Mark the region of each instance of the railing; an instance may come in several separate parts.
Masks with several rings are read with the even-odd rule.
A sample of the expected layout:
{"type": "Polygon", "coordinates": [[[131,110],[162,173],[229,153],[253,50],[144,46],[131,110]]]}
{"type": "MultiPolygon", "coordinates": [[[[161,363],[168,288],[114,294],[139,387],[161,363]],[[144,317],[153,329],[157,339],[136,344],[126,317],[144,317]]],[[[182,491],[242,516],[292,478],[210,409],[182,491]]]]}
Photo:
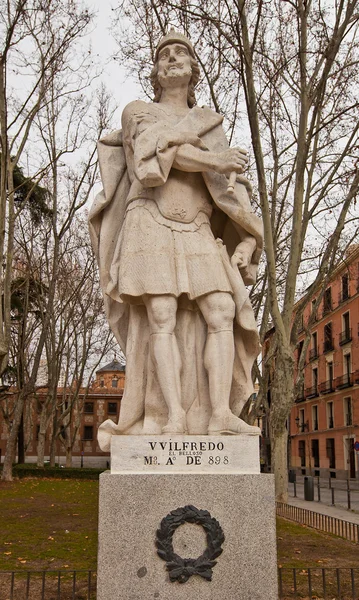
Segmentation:
{"type": "MultiPolygon", "coordinates": [[[[49,583],[55,573],[46,571],[35,572],[31,571],[26,572],[2,571],[0,575],[0,583],[3,593],[1,597],[10,600],[47,600],[51,598],[58,600],[75,600],[79,598],[90,600],[96,600],[96,593],[94,580],[96,576],[95,572],[83,572],[73,571],[64,573],[63,571],[56,574],[55,588],[49,583]],[[87,582],[86,587],[79,585],[80,576],[88,573],[90,583],[87,582]]],[[[357,600],[358,596],[357,591],[359,587],[359,568],[291,568],[279,567],[278,572],[278,600],[286,600],[297,598],[320,598],[324,600],[334,599],[349,600],[357,600]]]]}
{"type": "Polygon", "coordinates": [[[318,348],[316,347],[317,348],[310,349],[309,354],[309,359],[310,361],[315,359],[318,358],[318,348]]]}
{"type": "Polygon", "coordinates": [[[334,350],[334,340],[332,339],[328,339],[324,341],[323,346],[323,353],[326,353],[330,351],[334,350]]]}
{"type": "Polygon", "coordinates": [[[306,398],[318,397],[318,389],[316,385],[315,385],[308,388],[306,388],[305,392],[306,398]]]}
{"type": "Polygon", "coordinates": [[[92,571],[0,571],[0,582],[1,598],[9,600],[47,600],[51,598],[58,600],[74,600],[80,598],[84,600],[96,600],[96,572],[92,571]]]}
{"type": "Polygon", "coordinates": [[[359,525],[355,523],[350,522],[295,506],[278,502],[276,504],[276,509],[277,515],[316,529],[342,537],[353,542],[359,542],[359,525]]]}
{"type": "Polygon", "coordinates": [[[332,303],[328,303],[323,307],[322,314],[323,318],[325,316],[333,310],[332,305],[332,303]]]}
{"type": "Polygon", "coordinates": [[[351,341],[352,339],[352,330],[353,329],[349,328],[339,333],[339,345],[343,345],[351,341]]]}
{"type": "Polygon", "coordinates": [[[294,598],[316,598],[326,600],[358,600],[357,590],[359,589],[359,568],[306,568],[302,569],[278,568],[278,575],[279,600],[286,600],[294,598]]]}
{"type": "Polygon", "coordinates": [[[337,389],[341,389],[352,386],[353,385],[352,378],[352,374],[348,373],[345,374],[339,377],[335,378],[335,386],[337,389]]]}
{"type": "Polygon", "coordinates": [[[340,304],[344,302],[350,298],[350,294],[349,290],[346,290],[339,293],[338,298],[338,303],[340,304]]]}
{"type": "Polygon", "coordinates": [[[321,394],[326,394],[334,391],[333,382],[333,380],[328,380],[319,384],[319,390],[321,394]]]}

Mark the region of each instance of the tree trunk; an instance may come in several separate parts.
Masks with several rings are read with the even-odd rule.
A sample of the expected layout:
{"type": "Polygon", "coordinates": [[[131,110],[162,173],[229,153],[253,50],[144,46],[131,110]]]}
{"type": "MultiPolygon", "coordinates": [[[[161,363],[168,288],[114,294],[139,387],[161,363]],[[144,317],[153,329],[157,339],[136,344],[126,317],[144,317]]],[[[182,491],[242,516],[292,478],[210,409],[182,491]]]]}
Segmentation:
{"type": "Polygon", "coordinates": [[[6,447],[6,450],[4,459],[3,470],[1,479],[4,481],[12,481],[13,478],[12,473],[12,466],[15,461],[16,455],[16,449],[19,427],[23,411],[25,400],[25,394],[20,392],[17,399],[14,414],[13,421],[10,433],[6,447]]]}
{"type": "Polygon", "coordinates": [[[40,426],[40,430],[38,435],[37,454],[38,454],[37,459],[37,466],[40,467],[44,467],[45,449],[46,434],[46,430],[41,430],[41,424],[40,426]]]}
{"type": "Polygon", "coordinates": [[[288,499],[288,479],[287,456],[288,432],[285,427],[284,430],[279,434],[277,430],[271,437],[271,449],[272,469],[274,473],[275,479],[276,501],[287,503],[288,499]]]}
{"type": "Polygon", "coordinates": [[[20,464],[24,464],[25,462],[25,454],[24,433],[24,415],[22,414],[19,427],[18,436],[18,463],[20,464]]]}
{"type": "Polygon", "coordinates": [[[41,411],[40,420],[40,424],[38,436],[37,453],[37,467],[44,467],[45,451],[46,436],[47,424],[46,405],[43,405],[41,411]]]}
{"type": "Polygon", "coordinates": [[[287,502],[288,496],[288,438],[287,423],[293,403],[294,393],[294,364],[293,351],[291,347],[278,344],[276,351],[276,357],[274,366],[271,373],[270,398],[269,424],[271,448],[271,459],[272,471],[275,475],[275,488],[277,501],[282,502],[287,502]]]}
{"type": "Polygon", "coordinates": [[[71,468],[72,466],[72,448],[70,447],[66,447],[66,467],[71,468]]]}
{"type": "Polygon", "coordinates": [[[56,463],[56,439],[57,438],[53,437],[51,442],[50,451],[50,458],[49,456],[50,461],[50,465],[51,467],[55,467],[56,463]]]}

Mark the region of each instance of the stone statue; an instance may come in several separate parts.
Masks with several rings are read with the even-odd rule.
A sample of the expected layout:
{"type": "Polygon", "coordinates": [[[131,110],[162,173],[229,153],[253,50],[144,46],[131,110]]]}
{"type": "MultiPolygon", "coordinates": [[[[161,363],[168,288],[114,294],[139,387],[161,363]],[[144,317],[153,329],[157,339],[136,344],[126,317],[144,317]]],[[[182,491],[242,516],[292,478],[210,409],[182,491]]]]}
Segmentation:
{"type": "Polygon", "coordinates": [[[223,117],[208,108],[195,106],[194,88],[199,78],[199,69],[190,40],[172,29],[158,44],[151,79],[155,94],[154,103],[135,101],[126,106],[122,116],[122,128],[99,141],[98,148],[101,174],[104,190],[97,196],[89,217],[92,242],[98,259],[108,321],[126,357],[126,384],[118,425],[108,419],[99,428],[99,443],[103,450],[109,450],[111,434],[260,434],[259,428],[249,425],[239,418],[243,406],[253,392],[251,369],[260,347],[255,319],[245,286],[254,283],[262,245],[262,223],[250,208],[251,185],[242,174],[248,161],[245,150],[229,148],[222,126],[223,117]]]}

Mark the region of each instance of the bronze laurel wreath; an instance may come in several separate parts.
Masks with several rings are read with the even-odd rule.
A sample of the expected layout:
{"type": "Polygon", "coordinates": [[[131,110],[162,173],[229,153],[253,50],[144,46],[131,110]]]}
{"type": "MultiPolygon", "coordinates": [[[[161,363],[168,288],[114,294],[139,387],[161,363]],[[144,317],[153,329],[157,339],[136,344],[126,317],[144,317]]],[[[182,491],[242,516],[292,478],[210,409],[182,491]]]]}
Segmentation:
{"type": "Polygon", "coordinates": [[[166,517],[162,519],[160,527],[157,531],[156,536],[156,542],[157,552],[161,559],[167,562],[166,567],[169,572],[169,577],[171,582],[177,581],[184,584],[192,575],[199,575],[210,582],[212,578],[212,569],[217,563],[214,559],[218,557],[223,551],[221,546],[225,539],[223,531],[217,520],[211,517],[210,513],[205,510],[200,510],[191,505],[187,506],[171,511],[166,517]],[[203,554],[196,559],[188,558],[182,558],[174,552],[173,545],[173,535],[177,528],[186,522],[200,524],[204,529],[206,533],[207,543],[207,547],[203,554]]]}

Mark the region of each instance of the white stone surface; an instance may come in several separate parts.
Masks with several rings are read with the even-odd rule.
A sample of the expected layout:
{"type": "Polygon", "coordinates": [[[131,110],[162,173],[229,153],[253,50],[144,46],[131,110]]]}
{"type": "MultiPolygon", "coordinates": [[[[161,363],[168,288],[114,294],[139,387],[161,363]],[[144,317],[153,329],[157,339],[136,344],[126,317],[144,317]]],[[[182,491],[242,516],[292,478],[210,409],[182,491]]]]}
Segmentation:
{"type": "Polygon", "coordinates": [[[111,447],[111,474],[138,473],[146,473],[169,474],[176,473],[215,474],[219,473],[246,474],[260,474],[259,448],[259,437],[242,435],[238,436],[113,436],[111,447]]]}
{"type": "MultiPolygon", "coordinates": [[[[98,580],[97,600],[278,600],[275,518],[274,477],[270,475],[147,475],[115,475],[106,472],[100,476],[98,580]],[[162,521],[171,511],[191,504],[199,509],[208,511],[219,523],[224,533],[223,553],[216,559],[218,563],[214,566],[212,581],[206,581],[197,575],[192,576],[186,583],[170,582],[165,562],[157,555],[155,544],[156,532],[162,521]]],[[[197,558],[203,550],[203,533],[198,525],[181,526],[175,532],[174,547],[182,558],[197,558]]]]}
{"type": "Polygon", "coordinates": [[[246,285],[254,284],[263,242],[262,223],[250,206],[251,185],[243,174],[248,162],[247,152],[239,148],[229,148],[222,125],[223,118],[209,108],[195,106],[194,89],[200,75],[190,40],[172,31],[159,44],[153,80],[156,102],[133,101],[125,109],[122,116],[122,131],[113,132],[98,143],[99,160],[104,190],[97,197],[90,214],[90,227],[93,245],[99,261],[100,275],[109,322],[126,355],[126,385],[118,425],[106,420],[100,427],[98,440],[102,450],[108,451],[112,435],[196,434],[201,435],[260,433],[239,418],[244,404],[254,391],[251,374],[253,363],[260,350],[258,332],[246,285]]]}

